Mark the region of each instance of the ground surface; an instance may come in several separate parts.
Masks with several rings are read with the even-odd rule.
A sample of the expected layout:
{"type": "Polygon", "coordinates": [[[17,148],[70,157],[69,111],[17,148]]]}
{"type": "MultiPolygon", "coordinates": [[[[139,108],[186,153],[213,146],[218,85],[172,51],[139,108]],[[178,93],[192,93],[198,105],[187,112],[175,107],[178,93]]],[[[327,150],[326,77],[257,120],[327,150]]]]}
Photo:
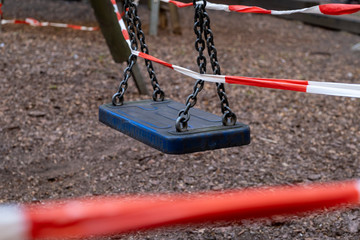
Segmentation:
{"type": "MultiPolygon", "coordinates": [[[[0,203],[13,203],[105,194],[177,192],[188,192],[283,184],[291,184],[351,179],[360,177],[359,100],[239,86],[226,86],[231,106],[240,121],[250,125],[252,132],[252,143],[248,146],[177,156],[165,155],[105,126],[98,122],[98,105],[109,102],[120,81],[125,65],[113,62],[100,32],[84,32],[67,29],[37,28],[21,25],[5,25],[0,37],[0,203]]],[[[210,11],[222,74],[360,83],[360,52],[351,51],[351,47],[360,41],[360,37],[348,33],[327,30],[267,16],[210,11]]],[[[316,239],[359,239],[360,223],[360,209],[334,212],[277,222],[247,223],[240,225],[185,227],[110,237],[110,239],[316,239]]],[[[43,20],[79,24],[96,25],[91,9],[84,3],[68,3],[46,0],[6,0],[5,19],[31,17],[43,20]]],[[[172,63],[196,70],[196,54],[193,49],[192,8],[181,10],[183,36],[177,36],[166,30],[161,30],[158,37],[147,37],[150,53],[172,63]]],[[[193,81],[158,65],[155,66],[159,80],[168,97],[183,102],[192,89],[193,81]]],[[[219,114],[219,109],[214,85],[207,84],[200,97],[198,107],[219,114]]],[[[126,95],[126,101],[148,97],[138,95],[132,81],[126,95]]],[[[144,22],[144,28],[148,29],[148,10],[142,6],[139,12],[144,22]]]]}

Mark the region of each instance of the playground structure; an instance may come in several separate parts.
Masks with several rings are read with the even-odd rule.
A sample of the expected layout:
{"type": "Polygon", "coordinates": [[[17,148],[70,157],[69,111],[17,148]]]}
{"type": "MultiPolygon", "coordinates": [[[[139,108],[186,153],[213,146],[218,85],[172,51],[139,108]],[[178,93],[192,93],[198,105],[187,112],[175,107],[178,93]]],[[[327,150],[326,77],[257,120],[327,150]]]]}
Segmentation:
{"type": "MultiPolygon", "coordinates": [[[[129,74],[139,55],[134,53],[138,48],[137,40],[139,41],[141,51],[145,54],[150,54],[145,39],[144,33],[141,28],[141,22],[137,14],[137,6],[126,0],[124,6],[127,25],[127,31],[116,4],[115,0],[111,0],[125,39],[132,52],[128,61],[128,66],[125,70],[123,79],[120,84],[118,92],[113,95],[111,104],[100,106],[99,113],[99,120],[105,124],[157,149],[166,153],[181,154],[215,149],[234,146],[239,146],[250,143],[250,132],[248,126],[237,123],[236,116],[230,108],[225,90],[224,83],[216,83],[217,92],[220,100],[222,115],[221,120],[209,113],[202,112],[193,108],[197,101],[197,96],[204,86],[204,82],[200,77],[196,82],[193,93],[187,99],[185,105],[169,100],[165,100],[165,95],[157,80],[151,59],[144,59],[154,91],[152,95],[153,102],[135,102],[124,105],[124,95],[128,85],[129,74]],[[190,109],[195,117],[190,122],[190,109]]],[[[195,46],[199,54],[197,61],[201,74],[206,73],[206,59],[203,54],[205,47],[204,35],[214,74],[221,74],[212,32],[210,28],[210,20],[203,7],[197,9],[194,30],[197,36],[195,46]],[[202,27],[207,21],[207,29],[202,27]]]]}
{"type": "Polygon", "coordinates": [[[249,127],[243,124],[238,124],[236,116],[230,108],[225,90],[224,83],[237,84],[329,95],[353,97],[360,98],[360,85],[339,83],[315,82],[287,79],[277,79],[255,78],[221,75],[219,62],[217,58],[217,51],[214,44],[213,34],[210,28],[210,19],[205,9],[250,13],[256,13],[276,15],[287,15],[297,13],[314,13],[328,15],[340,15],[354,13],[360,11],[360,5],[334,4],[328,4],[296,10],[286,10],[282,11],[270,10],[252,6],[216,4],[204,2],[185,3],[169,0],[161,1],[175,5],[179,8],[193,6],[195,7],[195,16],[194,31],[196,35],[195,48],[198,53],[197,62],[200,75],[188,69],[171,64],[150,55],[141,26],[141,22],[137,14],[136,4],[126,1],[124,6],[127,24],[127,29],[115,1],[112,2],[124,37],[131,51],[127,67],[117,93],[112,96],[112,104],[102,105],[99,110],[99,118],[101,122],[146,144],[166,153],[175,154],[181,154],[237,146],[245,145],[250,143],[250,132],[249,127]],[[171,101],[164,101],[165,94],[160,88],[151,60],[197,80],[192,94],[187,97],[185,105],[171,101]],[[153,102],[134,102],[124,105],[124,97],[128,84],[129,74],[137,60],[138,56],[144,58],[153,88],[153,102]],[[216,116],[204,113],[194,109],[192,115],[196,116],[196,120],[190,121],[190,111],[196,104],[198,95],[203,88],[205,81],[216,83],[217,91],[220,100],[222,119],[216,120],[216,116]],[[206,58],[203,53],[207,49],[214,76],[206,73],[206,58]],[[138,50],[138,40],[140,44],[141,54],[138,50]],[[171,121],[175,122],[175,127],[171,127],[171,121]]]}
{"type": "Polygon", "coordinates": [[[355,200],[354,202],[356,202],[355,200]]]}

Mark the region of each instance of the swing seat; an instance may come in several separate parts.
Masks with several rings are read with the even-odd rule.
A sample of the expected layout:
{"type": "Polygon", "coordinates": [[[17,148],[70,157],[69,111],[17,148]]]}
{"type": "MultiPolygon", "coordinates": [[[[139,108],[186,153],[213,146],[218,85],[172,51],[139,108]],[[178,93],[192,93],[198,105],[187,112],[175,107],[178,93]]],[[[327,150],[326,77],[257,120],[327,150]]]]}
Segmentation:
{"type": "Polygon", "coordinates": [[[233,126],[223,126],[221,117],[195,108],[190,109],[191,116],[188,125],[188,131],[184,132],[177,132],[175,128],[175,123],[179,111],[185,107],[183,104],[170,100],[165,100],[161,102],[155,102],[151,100],[142,100],[144,101],[127,102],[120,106],[115,106],[111,104],[104,104],[99,107],[99,118],[100,122],[152,147],[167,154],[182,154],[245,145],[250,143],[250,127],[241,123],[237,123],[233,126]]]}

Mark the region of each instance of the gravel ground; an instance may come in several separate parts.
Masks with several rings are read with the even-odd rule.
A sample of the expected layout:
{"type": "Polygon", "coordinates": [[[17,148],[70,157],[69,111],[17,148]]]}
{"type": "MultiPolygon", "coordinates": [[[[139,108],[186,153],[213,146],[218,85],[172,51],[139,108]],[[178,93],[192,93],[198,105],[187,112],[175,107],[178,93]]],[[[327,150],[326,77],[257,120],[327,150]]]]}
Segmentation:
{"type": "MultiPolygon", "coordinates": [[[[100,32],[85,32],[68,29],[38,28],[22,25],[5,25],[0,36],[0,197],[0,203],[16,203],[108,194],[188,192],[226,189],[283,184],[287,185],[350,179],[360,177],[360,145],[358,99],[324,96],[239,86],[226,86],[231,106],[240,121],[251,126],[252,142],[247,146],[176,156],[164,154],[111,129],[98,122],[98,106],[110,101],[121,79],[125,64],[114,64],[100,32]]],[[[344,32],[332,31],[264,15],[241,14],[209,11],[223,74],[356,83],[360,83],[360,52],[351,51],[351,47],[360,41],[360,36],[344,32]]],[[[329,239],[359,239],[360,225],[360,208],[351,210],[312,214],[306,217],[275,221],[233,223],[209,226],[187,226],[100,239],[329,239]]],[[[46,0],[7,0],[3,12],[6,19],[31,17],[41,20],[91,25],[97,25],[92,12],[86,3],[46,0]]],[[[169,29],[161,30],[158,37],[146,37],[151,54],[174,64],[197,70],[193,45],[195,37],[192,29],[193,9],[181,9],[183,36],[173,35],[169,29]]],[[[155,65],[160,83],[169,98],[183,102],[192,89],[193,81],[159,65],[155,65]]],[[[206,84],[197,106],[213,113],[220,114],[215,88],[212,84],[206,84]]],[[[145,99],[149,96],[140,96],[131,80],[125,100],[145,99]]],[[[138,11],[143,20],[144,30],[148,29],[149,11],[142,5],[138,11]]]]}

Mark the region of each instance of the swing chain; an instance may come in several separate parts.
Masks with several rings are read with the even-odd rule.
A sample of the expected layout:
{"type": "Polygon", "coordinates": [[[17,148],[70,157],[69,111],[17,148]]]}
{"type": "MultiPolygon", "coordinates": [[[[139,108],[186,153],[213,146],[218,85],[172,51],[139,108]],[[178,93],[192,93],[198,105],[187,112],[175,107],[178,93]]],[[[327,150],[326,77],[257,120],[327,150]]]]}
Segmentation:
{"type": "MultiPolygon", "coordinates": [[[[124,5],[125,13],[125,17],[127,25],[128,32],[130,40],[130,45],[131,49],[136,51],[138,48],[138,44],[136,38],[137,37],[140,43],[140,48],[143,53],[149,54],[148,47],[145,42],[145,35],[142,30],[141,21],[137,13],[137,6],[130,0],[125,0],[124,5]]],[[[120,84],[118,92],[113,96],[112,101],[113,105],[117,105],[118,106],[123,104],[124,94],[127,88],[127,82],[130,77],[132,72],[132,68],[135,64],[137,60],[137,56],[131,54],[128,60],[128,66],[125,70],[123,79],[120,84]]],[[[152,86],[154,91],[152,97],[154,101],[163,101],[165,96],[164,92],[161,89],[159,84],[151,61],[149,60],[145,60],[145,64],[151,81],[152,86]]]]}
{"type": "MultiPolygon", "coordinates": [[[[205,49],[205,42],[202,36],[204,31],[203,26],[203,14],[205,10],[206,1],[204,1],[204,4],[195,4],[194,0],[195,12],[194,23],[194,31],[197,37],[195,44],[195,48],[198,52],[197,63],[199,67],[199,72],[202,74],[206,73],[206,58],[204,57],[203,52],[205,49]]],[[[204,80],[198,79],[195,84],[193,89],[193,93],[189,95],[186,101],[186,105],[185,109],[181,110],[178,115],[175,126],[178,132],[183,132],[187,130],[188,126],[188,122],[190,118],[189,112],[190,108],[194,107],[197,101],[197,96],[199,92],[203,89],[204,85],[204,80]]]]}
{"type": "MultiPolygon", "coordinates": [[[[205,9],[206,5],[206,0],[197,3],[196,0],[193,0],[193,4],[195,8],[194,27],[194,31],[197,37],[195,44],[195,48],[199,54],[197,58],[197,62],[201,74],[206,73],[206,59],[203,54],[205,47],[205,42],[202,37],[203,33],[206,40],[206,44],[212,68],[214,74],[221,75],[220,66],[217,57],[217,51],[214,44],[213,35],[212,31],[210,27],[210,19],[205,9]]],[[[189,112],[190,108],[194,107],[197,101],[197,97],[198,93],[202,90],[204,85],[204,81],[199,79],[195,84],[192,94],[187,98],[186,103],[186,107],[179,112],[175,127],[178,132],[182,132],[187,130],[188,124],[190,117],[189,112]]],[[[232,111],[229,106],[229,104],[223,83],[216,83],[217,88],[217,92],[221,102],[222,122],[224,126],[230,126],[235,125],[237,120],[236,116],[232,111]]]]}
{"type": "MultiPolygon", "coordinates": [[[[116,106],[120,106],[123,105],[125,91],[127,90],[128,84],[128,79],[131,77],[132,69],[135,64],[137,60],[137,56],[133,54],[131,54],[128,59],[127,63],[127,67],[124,71],[123,78],[118,89],[117,93],[114,94],[112,98],[112,104],[116,106]]],[[[136,35],[135,33],[133,11],[130,11],[130,8],[127,8],[127,3],[128,1],[126,0],[124,5],[126,10],[125,13],[125,17],[127,24],[127,28],[130,40],[130,43],[131,49],[136,51],[138,48],[138,44],[136,39],[136,35]]]]}
{"type": "MultiPolygon", "coordinates": [[[[213,35],[212,31],[210,27],[210,20],[209,16],[206,11],[203,13],[204,19],[204,35],[206,39],[208,52],[209,57],[213,72],[216,75],[221,75],[221,70],[220,65],[217,58],[217,51],[214,44],[213,35]]],[[[224,126],[231,126],[236,124],[237,119],[236,115],[232,111],[229,106],[229,104],[225,90],[225,87],[223,83],[216,83],[217,89],[217,93],[219,97],[221,105],[221,110],[223,115],[222,118],[222,122],[224,126]]]]}
{"type": "MultiPolygon", "coordinates": [[[[161,89],[156,76],[155,71],[152,64],[152,61],[145,59],[145,63],[151,82],[154,91],[152,96],[154,101],[163,101],[165,96],[164,92],[161,89]]],[[[140,19],[137,14],[137,10],[136,5],[132,3],[133,5],[134,23],[136,27],[137,32],[137,36],[139,40],[140,44],[141,51],[144,53],[149,54],[148,46],[145,42],[145,35],[142,29],[141,23],[140,19]]]]}

